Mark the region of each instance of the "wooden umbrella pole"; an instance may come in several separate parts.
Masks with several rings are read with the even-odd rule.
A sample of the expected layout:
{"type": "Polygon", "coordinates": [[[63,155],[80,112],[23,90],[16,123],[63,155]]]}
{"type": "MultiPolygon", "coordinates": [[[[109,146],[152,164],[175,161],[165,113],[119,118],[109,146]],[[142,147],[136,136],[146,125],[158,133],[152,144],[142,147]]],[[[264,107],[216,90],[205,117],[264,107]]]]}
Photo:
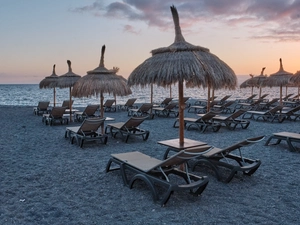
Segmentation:
{"type": "Polygon", "coordinates": [[[181,81],[178,81],[178,85],[179,103],[179,142],[180,146],[183,146],[184,144],[184,109],[185,107],[183,101],[183,81],[179,80],[181,81]]]}
{"type": "Polygon", "coordinates": [[[282,84],[280,87],[280,104],[282,107],[282,84]]]}
{"type": "MultiPolygon", "coordinates": [[[[151,91],[150,96],[150,103],[153,104],[153,84],[151,84],[150,87],[151,91]]],[[[150,113],[150,118],[152,115],[152,108],[151,106],[150,113]]]]}
{"type": "Polygon", "coordinates": [[[70,122],[72,122],[72,100],[71,91],[72,87],[69,87],[69,103],[70,117],[70,122]]]}
{"type": "Polygon", "coordinates": [[[262,91],[260,86],[259,91],[259,98],[261,98],[261,93],[262,91]]]}
{"type": "Polygon", "coordinates": [[[208,85],[208,95],[207,108],[207,112],[209,112],[210,108],[210,85],[208,85]]]}
{"type": "MultiPolygon", "coordinates": [[[[104,118],[104,109],[103,105],[104,99],[103,92],[101,92],[100,97],[100,112],[101,118],[104,118]]],[[[103,135],[104,133],[104,125],[101,125],[101,131],[103,135]]]]}
{"type": "Polygon", "coordinates": [[[170,98],[172,98],[172,88],[170,84],[170,89],[169,90],[170,94],[170,98]]]}
{"type": "Polygon", "coordinates": [[[54,99],[54,103],[53,104],[55,108],[56,105],[56,88],[54,87],[53,91],[54,99]]]}
{"type": "Polygon", "coordinates": [[[253,95],[253,91],[254,87],[252,85],[251,90],[251,95],[253,95]]]}

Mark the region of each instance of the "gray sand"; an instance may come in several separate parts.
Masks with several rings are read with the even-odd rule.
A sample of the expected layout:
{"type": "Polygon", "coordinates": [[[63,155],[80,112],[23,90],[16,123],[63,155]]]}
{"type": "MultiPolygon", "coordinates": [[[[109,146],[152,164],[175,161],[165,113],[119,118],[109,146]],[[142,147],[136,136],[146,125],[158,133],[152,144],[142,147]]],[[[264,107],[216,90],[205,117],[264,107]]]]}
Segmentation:
{"type": "MultiPolygon", "coordinates": [[[[131,189],[124,186],[120,175],[117,171],[105,173],[105,168],[111,154],[138,150],[144,153],[161,159],[167,147],[159,145],[157,141],[178,138],[178,129],[172,127],[175,118],[156,118],[152,120],[147,120],[142,124],[142,128],[150,130],[150,136],[147,142],[138,137],[131,138],[127,144],[122,142],[120,138],[115,139],[110,136],[107,145],[92,143],[87,143],[83,149],[71,144],[64,138],[64,134],[66,125],[46,126],[41,121],[41,117],[33,115],[31,107],[20,107],[0,106],[1,129],[0,186],[0,224],[139,224],[299,224],[300,194],[300,178],[298,174],[300,166],[300,152],[289,152],[286,142],[276,146],[264,146],[265,140],[248,148],[243,151],[245,156],[263,161],[261,167],[250,177],[239,174],[228,184],[218,181],[210,171],[202,170],[194,172],[199,175],[208,175],[210,182],[200,197],[191,196],[186,192],[174,193],[165,207],[153,202],[150,191],[142,183],[131,189]]],[[[299,122],[284,121],[282,124],[252,121],[247,130],[237,129],[233,131],[222,128],[216,133],[209,131],[203,134],[195,130],[185,131],[185,137],[206,142],[217,147],[225,147],[246,138],[262,135],[266,135],[266,140],[272,133],[282,131],[299,132],[299,122]]],[[[114,117],[116,122],[128,120],[126,111],[106,114],[106,116],[114,117]]],[[[186,117],[195,117],[193,113],[185,113],[186,117]]],[[[79,125],[77,122],[70,125],[79,125]]]]}

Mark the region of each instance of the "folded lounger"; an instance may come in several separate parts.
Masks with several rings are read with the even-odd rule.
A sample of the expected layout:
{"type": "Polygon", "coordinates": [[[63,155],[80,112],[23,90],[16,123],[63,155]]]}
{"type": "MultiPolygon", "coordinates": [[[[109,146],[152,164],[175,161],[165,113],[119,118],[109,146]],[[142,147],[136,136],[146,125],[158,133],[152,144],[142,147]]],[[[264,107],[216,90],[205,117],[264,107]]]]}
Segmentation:
{"type": "Polygon", "coordinates": [[[124,184],[131,189],[136,181],[140,180],[144,181],[151,190],[154,201],[160,200],[161,205],[164,206],[167,202],[174,191],[178,191],[189,190],[194,195],[200,195],[206,187],[208,183],[208,178],[204,176],[202,177],[194,175],[189,173],[186,163],[188,160],[196,158],[210,149],[209,145],[204,147],[199,147],[192,152],[187,152],[183,150],[163,161],[149,156],[137,151],[117,154],[112,154],[106,167],[106,172],[114,170],[120,170],[124,184]],[[159,194],[163,191],[157,189],[158,186],[164,190],[164,195],[159,194]],[[112,163],[117,164],[116,168],[111,168],[112,163]],[[184,180],[179,180],[178,178],[182,178],[184,180]],[[184,168],[182,171],[179,167],[184,168]],[[176,175],[176,177],[168,175],[176,175]]]}
{"type": "MultiPolygon", "coordinates": [[[[257,159],[253,160],[253,159],[246,158],[242,156],[241,148],[262,141],[264,138],[264,136],[258,136],[260,137],[249,138],[223,149],[215,147],[211,150],[198,157],[196,162],[192,168],[193,172],[197,166],[201,166],[205,165],[212,169],[215,173],[218,180],[221,180],[222,169],[226,168],[230,170],[230,174],[225,178],[225,182],[230,182],[234,176],[238,172],[243,172],[243,174],[251,176],[259,167],[261,163],[261,161],[257,159]],[[239,155],[233,154],[231,153],[236,150],[239,151],[239,155]]],[[[187,151],[194,150],[192,149],[188,149],[187,151]]]]}
{"type": "Polygon", "coordinates": [[[275,145],[279,144],[282,140],[286,141],[288,145],[290,150],[293,151],[297,151],[296,147],[293,144],[293,142],[300,142],[300,135],[299,133],[285,132],[281,132],[277,133],[273,133],[269,138],[265,144],[266,145],[275,145]],[[274,139],[278,140],[274,143],[272,144],[270,144],[270,141],[273,139],[274,139]]]}

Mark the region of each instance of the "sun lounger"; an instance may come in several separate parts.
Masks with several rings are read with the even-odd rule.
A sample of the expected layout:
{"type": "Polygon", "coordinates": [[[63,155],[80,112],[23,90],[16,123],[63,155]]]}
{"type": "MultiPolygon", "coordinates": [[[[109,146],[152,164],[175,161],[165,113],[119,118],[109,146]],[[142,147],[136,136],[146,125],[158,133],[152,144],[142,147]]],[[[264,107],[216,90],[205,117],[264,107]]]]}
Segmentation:
{"type": "Polygon", "coordinates": [[[46,125],[53,125],[57,122],[59,122],[61,124],[68,124],[69,120],[68,118],[64,117],[64,113],[66,109],[66,107],[53,107],[50,113],[48,114],[43,114],[43,117],[42,122],[45,122],[46,125]]]}
{"type": "MultiPolygon", "coordinates": [[[[200,105],[204,106],[207,105],[208,99],[199,99],[195,101],[194,104],[195,105],[200,105]]],[[[210,97],[210,102],[214,101],[217,97],[218,96],[212,96],[214,97],[210,97]]]]}
{"type": "Polygon", "coordinates": [[[107,125],[105,129],[105,134],[110,133],[112,137],[116,137],[117,134],[120,133],[124,141],[127,143],[128,140],[130,136],[142,136],[142,137],[145,142],[148,138],[150,133],[150,131],[139,128],[140,124],[147,118],[147,116],[145,117],[132,117],[125,122],[121,122],[108,124],[107,125]]]}
{"type": "Polygon", "coordinates": [[[288,101],[292,95],[295,95],[291,93],[282,98],[283,101],[288,101]]]}
{"type": "Polygon", "coordinates": [[[38,106],[33,108],[33,111],[35,115],[39,115],[46,114],[48,113],[48,109],[50,102],[48,101],[40,101],[39,103],[38,101],[38,106]]]}
{"type": "MultiPolygon", "coordinates": [[[[207,128],[210,128],[215,132],[219,131],[221,124],[213,121],[212,118],[217,114],[210,112],[209,112],[205,114],[198,114],[199,118],[184,118],[184,127],[186,127],[188,131],[191,127],[195,127],[199,129],[202,133],[206,131],[207,128]]],[[[179,119],[176,119],[173,125],[174,128],[178,128],[179,127],[178,125],[179,119]]]]}
{"type": "Polygon", "coordinates": [[[115,112],[116,110],[116,106],[114,105],[115,101],[115,99],[107,99],[103,105],[105,113],[106,112],[115,112]]]}
{"type": "Polygon", "coordinates": [[[91,118],[96,116],[95,114],[98,109],[99,109],[99,105],[90,105],[86,106],[86,107],[83,112],[74,112],[76,121],[82,121],[87,118],[91,118]]]}
{"type": "Polygon", "coordinates": [[[126,103],[123,105],[119,105],[119,107],[121,110],[125,110],[128,111],[130,109],[134,109],[138,107],[135,105],[134,104],[137,99],[138,98],[131,98],[129,99],[128,99],[126,103]]]}
{"type": "Polygon", "coordinates": [[[274,120],[278,120],[280,123],[284,121],[285,117],[285,116],[278,114],[280,113],[277,113],[281,111],[283,107],[280,105],[277,106],[267,111],[247,111],[243,114],[242,118],[245,119],[253,119],[257,120],[262,119],[265,121],[273,122],[274,120]]]}
{"type": "Polygon", "coordinates": [[[188,160],[196,158],[210,149],[210,146],[206,147],[200,147],[193,152],[189,152],[181,151],[165,160],[160,160],[137,151],[117,154],[112,154],[106,166],[106,172],[116,170],[120,170],[124,184],[131,189],[138,180],[144,181],[151,191],[154,202],[160,200],[161,205],[165,206],[172,194],[176,191],[187,191],[196,196],[200,195],[204,190],[208,183],[208,178],[194,175],[188,172],[187,166],[185,165],[188,160]],[[184,171],[178,168],[183,165],[184,171]],[[114,168],[112,168],[112,164],[116,164],[114,168]]]}
{"type": "MultiPolygon", "coordinates": [[[[192,112],[199,114],[208,112],[207,111],[207,106],[205,105],[206,106],[202,105],[192,105],[194,106],[190,106],[188,110],[188,112],[194,111],[192,112]]],[[[216,101],[212,101],[211,103],[210,101],[210,108],[211,108],[218,103],[216,101]]]]}
{"type": "MultiPolygon", "coordinates": [[[[196,167],[201,166],[199,167],[207,166],[213,170],[218,180],[222,180],[222,175],[226,171],[223,171],[224,168],[230,170],[230,174],[225,178],[225,182],[230,182],[237,172],[243,172],[243,174],[251,176],[259,167],[261,165],[261,161],[257,159],[253,159],[245,158],[242,154],[242,148],[259,142],[263,140],[265,136],[258,136],[260,137],[249,138],[228,147],[224,148],[218,148],[214,147],[209,151],[197,158],[196,163],[192,167],[192,171],[195,171],[196,167]],[[233,155],[233,151],[238,151],[239,153],[238,155],[234,154],[233,155]]],[[[193,150],[194,149],[189,149],[185,151],[193,150]]]]}
{"type": "Polygon", "coordinates": [[[256,94],[254,94],[245,99],[238,99],[238,101],[236,102],[241,103],[252,103],[254,98],[258,95],[256,94]]]}
{"type": "Polygon", "coordinates": [[[259,99],[255,101],[254,101],[251,103],[240,103],[236,104],[234,111],[235,109],[235,111],[239,109],[250,110],[256,110],[260,107],[260,103],[264,102],[263,101],[263,99],[259,99]]]}
{"type": "Polygon", "coordinates": [[[128,112],[128,116],[150,116],[151,118],[151,110],[153,106],[153,104],[151,103],[143,103],[139,108],[135,109],[129,109],[128,112]]]}
{"type": "Polygon", "coordinates": [[[243,129],[245,129],[250,125],[250,121],[243,119],[238,118],[243,115],[245,112],[245,110],[241,109],[240,109],[231,114],[232,115],[225,116],[215,115],[217,116],[213,117],[213,121],[215,121],[221,123],[221,124],[226,126],[229,130],[233,130],[238,126],[239,126],[243,129]]]}
{"type": "Polygon", "coordinates": [[[169,97],[165,98],[159,105],[158,103],[159,107],[164,107],[168,105],[170,103],[172,103],[170,102],[174,99],[172,97],[169,97]]]}
{"type": "Polygon", "coordinates": [[[273,98],[271,101],[265,102],[260,103],[259,108],[258,106],[259,110],[268,110],[272,107],[276,107],[274,106],[278,105],[279,98],[273,98]]]}
{"type": "Polygon", "coordinates": [[[164,107],[153,107],[152,110],[153,110],[155,115],[158,116],[162,116],[167,117],[171,115],[172,114],[176,117],[177,117],[179,113],[177,109],[176,110],[177,103],[170,103],[164,107]]]}
{"type": "MultiPolygon", "coordinates": [[[[68,100],[64,100],[61,107],[65,107],[66,109],[70,109],[70,101],[68,100]]],[[[71,102],[73,106],[74,100],[71,101],[71,102]]]]}
{"type": "Polygon", "coordinates": [[[287,109],[283,108],[281,112],[280,111],[279,116],[283,116],[287,119],[294,121],[296,121],[300,116],[300,114],[296,112],[299,112],[300,110],[300,105],[292,108],[287,109]]]}
{"type": "Polygon", "coordinates": [[[213,105],[213,106],[210,111],[211,111],[215,113],[232,113],[233,109],[234,108],[229,107],[231,106],[236,102],[234,101],[229,101],[225,102],[226,103],[220,105],[218,104],[213,105]]]}
{"type": "Polygon", "coordinates": [[[82,148],[85,141],[99,141],[99,140],[104,144],[106,144],[108,138],[106,134],[103,134],[99,132],[98,131],[99,128],[104,125],[105,118],[89,118],[84,120],[80,126],[74,127],[67,127],[65,133],[65,138],[69,138],[71,143],[73,144],[74,140],[75,139],[78,145],[82,148]]]}
{"type": "Polygon", "coordinates": [[[232,95],[226,95],[219,100],[215,100],[217,103],[217,105],[224,105],[226,102],[231,96],[232,95]]]}
{"type": "Polygon", "coordinates": [[[297,142],[300,143],[300,135],[299,133],[285,132],[280,132],[278,133],[273,133],[269,138],[265,144],[266,146],[269,145],[275,145],[279,144],[282,140],[286,141],[291,152],[292,151],[297,151],[297,149],[294,145],[293,142],[297,142]],[[270,143],[272,139],[278,140],[275,143],[271,144],[270,143]]]}

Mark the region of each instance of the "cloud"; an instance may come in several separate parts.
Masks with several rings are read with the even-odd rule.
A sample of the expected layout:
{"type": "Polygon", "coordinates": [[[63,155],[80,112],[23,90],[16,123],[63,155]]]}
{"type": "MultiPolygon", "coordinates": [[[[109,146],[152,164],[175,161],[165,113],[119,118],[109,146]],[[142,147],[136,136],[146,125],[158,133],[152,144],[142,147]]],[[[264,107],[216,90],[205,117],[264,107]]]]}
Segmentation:
{"type": "Polygon", "coordinates": [[[137,31],[133,26],[129,25],[124,25],[123,30],[125,32],[127,32],[135,34],[139,34],[140,32],[141,31],[137,31]]]}
{"type": "MultiPolygon", "coordinates": [[[[172,21],[169,8],[173,3],[177,8],[179,12],[182,27],[192,29],[196,24],[207,23],[217,23],[232,27],[232,26],[250,29],[252,35],[248,38],[282,41],[300,41],[300,30],[297,28],[300,27],[300,0],[215,0],[163,0],[165,1],[157,0],[134,0],[112,1],[99,0],[89,5],[73,9],[74,12],[82,12],[91,13],[98,16],[123,20],[130,22],[143,22],[151,27],[156,27],[162,30],[173,29],[171,25],[172,21]]],[[[124,26],[124,31],[134,33],[131,25],[124,26]]]]}

